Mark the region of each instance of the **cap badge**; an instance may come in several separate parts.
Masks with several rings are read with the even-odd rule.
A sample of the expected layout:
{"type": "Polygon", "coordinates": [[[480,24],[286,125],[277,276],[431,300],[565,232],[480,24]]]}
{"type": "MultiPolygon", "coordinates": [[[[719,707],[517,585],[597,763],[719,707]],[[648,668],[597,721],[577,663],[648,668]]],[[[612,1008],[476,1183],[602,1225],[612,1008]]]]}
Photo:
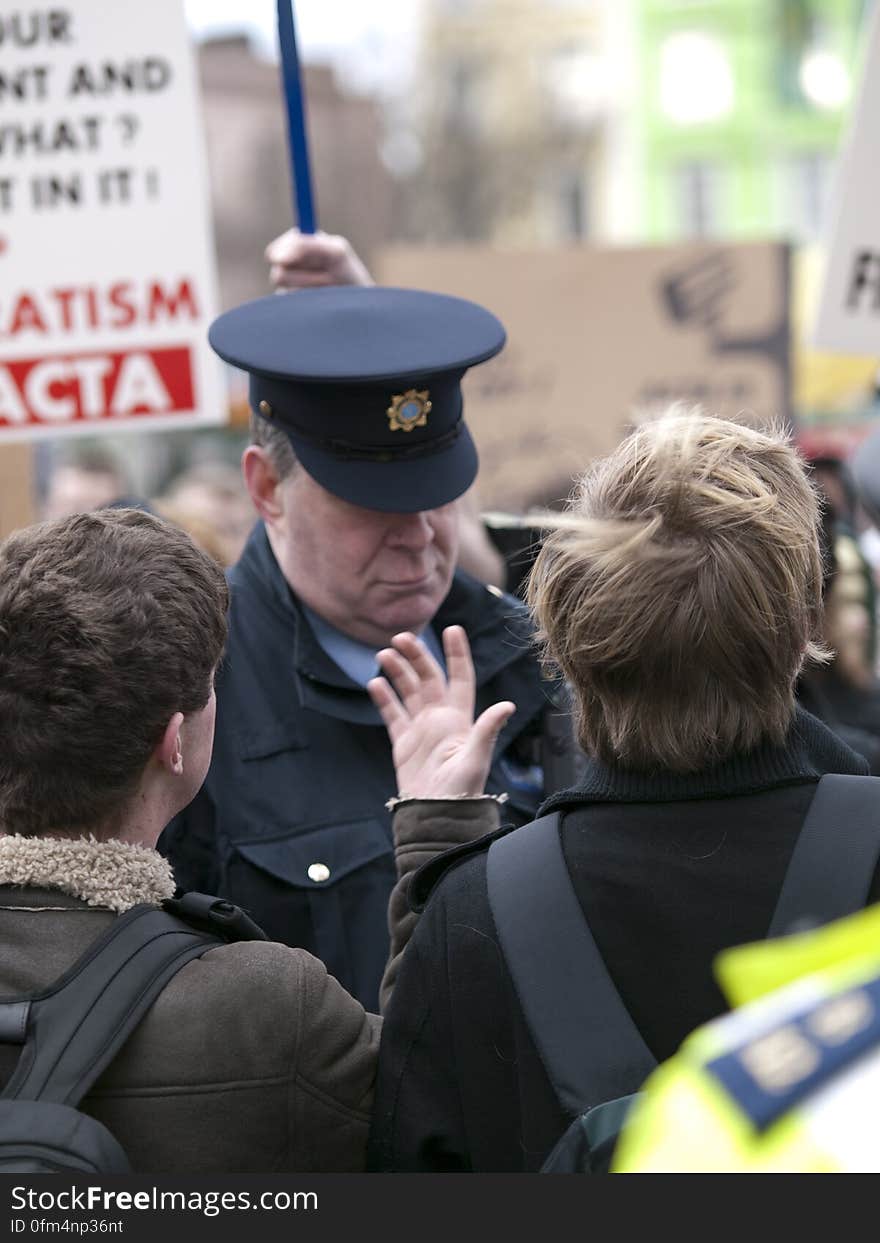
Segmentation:
{"type": "Polygon", "coordinates": [[[429,390],[418,391],[411,389],[401,395],[393,396],[391,404],[386,412],[388,417],[390,430],[402,430],[408,433],[416,427],[426,426],[428,415],[433,407],[429,397],[429,390]]]}

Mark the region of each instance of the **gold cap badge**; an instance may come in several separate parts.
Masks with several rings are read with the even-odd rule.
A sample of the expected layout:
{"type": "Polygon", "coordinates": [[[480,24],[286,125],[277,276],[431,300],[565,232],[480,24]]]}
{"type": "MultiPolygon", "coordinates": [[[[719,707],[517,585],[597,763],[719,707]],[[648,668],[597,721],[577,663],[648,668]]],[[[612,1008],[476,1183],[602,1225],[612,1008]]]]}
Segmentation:
{"type": "Polygon", "coordinates": [[[433,407],[429,397],[429,390],[418,391],[411,389],[401,395],[393,396],[391,404],[386,412],[388,417],[390,430],[402,430],[408,433],[416,427],[427,426],[427,417],[433,407]]]}

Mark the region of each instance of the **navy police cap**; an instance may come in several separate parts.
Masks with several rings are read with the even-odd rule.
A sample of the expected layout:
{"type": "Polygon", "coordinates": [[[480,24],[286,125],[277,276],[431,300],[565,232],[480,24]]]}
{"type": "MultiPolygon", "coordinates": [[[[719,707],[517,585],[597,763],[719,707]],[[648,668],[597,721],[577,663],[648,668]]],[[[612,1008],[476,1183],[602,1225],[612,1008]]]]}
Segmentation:
{"type": "Polygon", "coordinates": [[[496,355],[505,343],[505,330],[496,317],[479,305],[459,298],[411,289],[339,286],[264,297],[223,314],[210,326],[209,342],[222,359],[249,372],[251,409],[286,432],[303,467],[325,489],[355,504],[384,511],[413,512],[440,507],[465,492],[477,474],[477,452],[462,417],[461,380],[467,369],[496,355]]]}

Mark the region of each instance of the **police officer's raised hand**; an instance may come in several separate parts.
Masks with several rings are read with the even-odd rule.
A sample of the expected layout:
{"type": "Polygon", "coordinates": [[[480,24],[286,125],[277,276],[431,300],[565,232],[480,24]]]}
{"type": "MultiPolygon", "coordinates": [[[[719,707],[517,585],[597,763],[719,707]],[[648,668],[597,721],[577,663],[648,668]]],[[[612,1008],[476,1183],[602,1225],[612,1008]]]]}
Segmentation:
{"type": "Polygon", "coordinates": [[[487,778],[496,737],[516,706],[509,701],[493,704],[474,722],[475,680],[467,637],[462,626],[449,626],[442,632],[448,678],[422,643],[411,632],[393,636],[393,647],[380,651],[376,657],[385,676],[372,679],[367,688],[389,732],[400,794],[417,798],[443,798],[481,795],[487,778]]]}
{"type": "Polygon", "coordinates": [[[370,285],[374,283],[367,269],[346,238],[321,232],[306,235],[296,228],[292,228],[270,242],[265,251],[265,256],[270,265],[270,281],[277,291],[302,289],[333,285],[370,285]]]}

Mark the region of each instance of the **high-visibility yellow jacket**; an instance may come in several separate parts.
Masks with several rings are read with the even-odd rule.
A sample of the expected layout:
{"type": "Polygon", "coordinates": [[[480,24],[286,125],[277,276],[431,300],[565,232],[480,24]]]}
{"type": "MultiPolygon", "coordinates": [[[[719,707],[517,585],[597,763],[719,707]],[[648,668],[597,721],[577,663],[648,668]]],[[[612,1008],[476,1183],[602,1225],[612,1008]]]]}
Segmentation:
{"type": "Polygon", "coordinates": [[[649,1079],[621,1135],[612,1166],[613,1172],[877,1172],[880,1166],[880,904],[819,930],[741,947],[721,954],[715,971],[731,1004],[740,1008],[698,1030],[649,1079]]]}

